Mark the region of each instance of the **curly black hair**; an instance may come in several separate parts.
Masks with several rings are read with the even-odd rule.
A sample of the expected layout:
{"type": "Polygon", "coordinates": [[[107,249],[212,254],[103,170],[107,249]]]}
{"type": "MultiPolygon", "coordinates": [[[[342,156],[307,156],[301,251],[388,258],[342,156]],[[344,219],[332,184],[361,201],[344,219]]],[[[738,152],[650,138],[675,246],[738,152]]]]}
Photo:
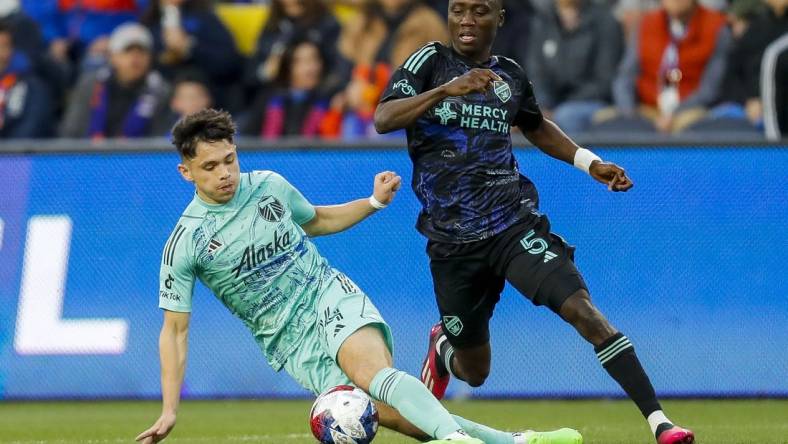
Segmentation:
{"type": "Polygon", "coordinates": [[[214,109],[205,109],[184,117],[179,120],[172,129],[172,142],[180,154],[182,158],[191,159],[195,157],[197,144],[201,142],[215,142],[225,140],[232,143],[236,130],[236,126],[228,112],[214,109]]]}

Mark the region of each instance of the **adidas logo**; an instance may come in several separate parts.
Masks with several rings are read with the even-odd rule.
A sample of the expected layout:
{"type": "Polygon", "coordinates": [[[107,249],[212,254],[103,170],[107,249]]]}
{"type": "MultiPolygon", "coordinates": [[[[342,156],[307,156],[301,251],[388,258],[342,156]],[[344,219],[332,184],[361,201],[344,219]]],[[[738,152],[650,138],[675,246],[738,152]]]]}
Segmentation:
{"type": "Polygon", "coordinates": [[[222,243],[215,239],[211,239],[208,250],[209,250],[209,253],[213,253],[223,245],[222,243]]]}
{"type": "Polygon", "coordinates": [[[544,255],[544,259],[543,262],[546,263],[555,258],[556,256],[557,258],[557,254],[550,251],[546,251],[544,255]]]}

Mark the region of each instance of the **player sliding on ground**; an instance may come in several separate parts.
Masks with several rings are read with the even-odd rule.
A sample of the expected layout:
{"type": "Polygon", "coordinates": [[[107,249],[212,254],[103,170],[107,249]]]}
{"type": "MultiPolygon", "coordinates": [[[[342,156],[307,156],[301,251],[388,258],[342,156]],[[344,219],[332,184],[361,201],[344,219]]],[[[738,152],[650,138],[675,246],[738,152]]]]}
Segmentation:
{"type": "Polygon", "coordinates": [[[375,126],[382,133],[406,127],[410,155],[414,165],[413,189],[423,206],[418,222],[418,230],[429,239],[427,247],[441,321],[430,333],[430,348],[421,377],[439,399],[444,395],[450,373],[474,386],[482,385],[490,371],[489,321],[506,280],[536,305],[547,305],[593,344],[600,363],[640,408],[659,444],[692,443],[693,432],[673,425],[665,415],[629,339],[615,329],[593,305],[586,286],[573,261],[574,249],[551,231],[547,217],[536,212],[537,194],[532,182],[521,176],[511,146],[510,127],[516,125],[542,152],[580,168],[613,191],[626,191],[634,185],[621,167],[601,160],[588,150],[579,147],[539,111],[531,84],[522,68],[512,60],[490,54],[497,29],[505,20],[502,0],[450,0],[448,14],[451,46],[432,42],[413,54],[394,74],[375,114],[375,126]]]}
{"type": "Polygon", "coordinates": [[[344,231],[391,203],[402,179],[391,171],[375,175],[373,196],[334,206],[313,206],[283,177],[269,170],[241,174],[234,139],[235,127],[228,113],[208,109],[182,119],[173,130],[173,142],[182,157],[178,169],[183,177],[194,184],[197,191],[165,245],[161,262],[159,304],[165,314],[159,341],[163,405],[161,417],[135,439],[146,444],[163,440],[175,425],[186,361],[190,313],[195,278],[199,278],[251,331],[274,370],[284,369],[301,385],[316,395],[336,385],[352,384],[368,392],[377,403],[381,425],[420,440],[438,439],[437,443],[479,443],[581,444],[580,434],[570,428],[551,432],[498,433],[505,438],[480,441],[462,431],[491,430],[447,412],[419,380],[392,367],[392,343],[390,329],[368,297],[346,276],[329,265],[309,238],[344,231]]]}

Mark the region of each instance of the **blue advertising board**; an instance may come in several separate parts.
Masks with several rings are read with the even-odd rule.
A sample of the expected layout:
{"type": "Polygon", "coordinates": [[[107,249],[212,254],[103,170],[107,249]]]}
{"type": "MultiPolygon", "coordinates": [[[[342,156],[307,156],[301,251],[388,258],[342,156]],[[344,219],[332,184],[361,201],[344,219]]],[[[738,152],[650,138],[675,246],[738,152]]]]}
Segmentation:
{"type": "MultiPolygon", "coordinates": [[[[658,392],[664,395],[788,395],[788,163],[788,148],[675,148],[598,149],[600,155],[625,167],[636,184],[630,193],[612,193],[580,172],[532,149],[517,151],[521,170],[539,186],[542,210],[550,216],[554,230],[577,247],[576,260],[599,307],[617,327],[631,338],[658,392]]],[[[0,399],[155,397],[159,396],[158,337],[162,314],[157,307],[158,271],[163,245],[194,189],[177,174],[175,153],[0,155],[0,399]]],[[[315,151],[241,152],[242,170],[273,169],[287,178],[315,204],[333,204],[369,195],[376,171],[396,170],[407,184],[390,207],[347,232],[315,241],[332,264],[349,275],[370,295],[394,330],[396,366],[415,374],[419,371],[430,326],[438,319],[423,240],[413,227],[419,206],[410,188],[411,166],[405,150],[315,151]]],[[[551,311],[536,307],[508,287],[490,325],[493,350],[492,374],[484,386],[473,390],[460,383],[451,383],[450,394],[480,396],[618,396],[622,392],[600,367],[591,347],[551,311]]],[[[204,287],[197,286],[190,332],[190,349],[184,393],[186,397],[307,397],[307,393],[282,374],[271,372],[249,334],[204,287]]]]}

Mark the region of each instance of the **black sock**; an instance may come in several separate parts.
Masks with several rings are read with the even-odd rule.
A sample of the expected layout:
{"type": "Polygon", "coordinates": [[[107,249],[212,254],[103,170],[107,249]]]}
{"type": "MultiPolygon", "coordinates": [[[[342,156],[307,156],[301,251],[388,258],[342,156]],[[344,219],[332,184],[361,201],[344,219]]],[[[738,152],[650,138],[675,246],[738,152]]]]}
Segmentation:
{"type": "Polygon", "coordinates": [[[438,357],[437,364],[439,372],[446,374],[446,372],[450,373],[454,376],[455,374],[452,367],[454,350],[452,346],[449,343],[449,341],[444,339],[437,349],[438,353],[438,357]]]}
{"type": "Polygon", "coordinates": [[[610,376],[617,381],[627,394],[635,403],[646,419],[653,411],[662,410],[652,385],[641,365],[632,345],[626,336],[621,333],[617,333],[595,349],[598,359],[610,376]]]}

